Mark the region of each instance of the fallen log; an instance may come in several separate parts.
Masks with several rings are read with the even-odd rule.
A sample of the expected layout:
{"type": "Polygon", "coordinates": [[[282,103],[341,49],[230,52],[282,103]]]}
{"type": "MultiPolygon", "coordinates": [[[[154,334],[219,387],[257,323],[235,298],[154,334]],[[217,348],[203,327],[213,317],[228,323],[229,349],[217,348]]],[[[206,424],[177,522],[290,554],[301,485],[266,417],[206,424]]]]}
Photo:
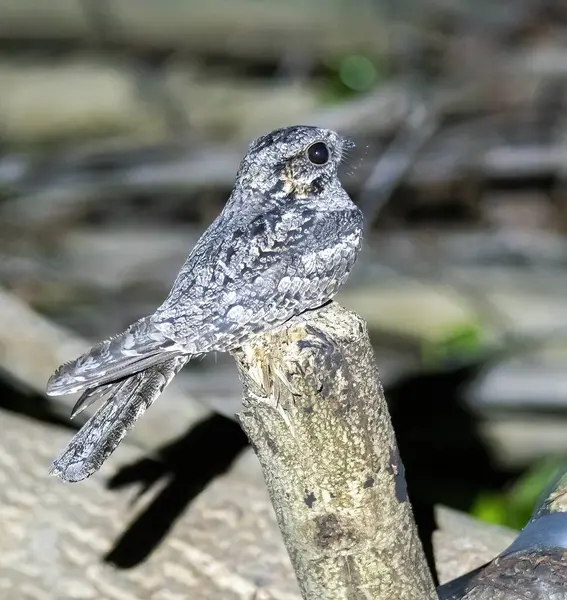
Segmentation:
{"type": "MultiPolygon", "coordinates": [[[[103,559],[105,554],[116,549],[119,540],[131,535],[136,522],[155,507],[165,487],[163,481],[141,496],[134,486],[110,489],[107,481],[147,456],[125,441],[120,452],[112,455],[97,476],[71,487],[46,474],[46,466],[68,438],[68,433],[55,427],[0,410],[0,512],[3,517],[0,521],[0,597],[28,600],[75,600],[104,597],[110,600],[149,598],[156,600],[190,596],[194,600],[299,600],[300,596],[265,487],[254,469],[256,458],[247,450],[226,474],[212,482],[191,503],[147,560],[129,569],[119,569],[103,559]]],[[[437,511],[439,532],[434,540],[438,570],[444,582],[489,560],[512,541],[514,533],[478,521],[463,513],[439,507],[437,511]]],[[[191,484],[192,463],[188,456],[185,485],[191,484]]]]}
{"type": "Polygon", "coordinates": [[[46,473],[52,458],[68,439],[67,431],[0,410],[0,546],[0,598],[24,600],[79,600],[89,598],[116,600],[190,598],[194,600],[296,600],[300,598],[289,561],[279,535],[269,500],[262,485],[249,476],[250,461],[243,455],[227,474],[217,478],[185,508],[184,497],[195,485],[195,462],[204,463],[204,456],[186,456],[183,472],[173,476],[167,473],[149,490],[142,479],[120,489],[109,489],[108,480],[147,456],[127,442],[105,465],[98,475],[78,485],[69,486],[46,473]],[[143,562],[132,566],[133,554],[143,551],[166,514],[168,503],[181,504],[181,514],[164,538],[143,562]],[[140,532],[141,524],[152,520],[152,526],[140,532]],[[123,543],[128,536],[131,544],[123,543]]]}

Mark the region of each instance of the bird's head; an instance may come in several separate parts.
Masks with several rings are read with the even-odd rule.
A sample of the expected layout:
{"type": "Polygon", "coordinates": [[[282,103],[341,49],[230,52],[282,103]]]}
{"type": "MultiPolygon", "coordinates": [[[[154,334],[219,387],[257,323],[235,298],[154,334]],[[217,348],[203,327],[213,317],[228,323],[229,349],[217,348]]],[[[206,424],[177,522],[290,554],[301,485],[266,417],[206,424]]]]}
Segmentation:
{"type": "Polygon", "coordinates": [[[241,163],[237,177],[237,184],[248,189],[253,189],[274,196],[290,196],[301,198],[322,194],[330,186],[338,185],[337,172],[346,151],[354,146],[352,142],[331,130],[309,126],[291,126],[275,130],[253,141],[250,145],[247,153],[241,163]]]}

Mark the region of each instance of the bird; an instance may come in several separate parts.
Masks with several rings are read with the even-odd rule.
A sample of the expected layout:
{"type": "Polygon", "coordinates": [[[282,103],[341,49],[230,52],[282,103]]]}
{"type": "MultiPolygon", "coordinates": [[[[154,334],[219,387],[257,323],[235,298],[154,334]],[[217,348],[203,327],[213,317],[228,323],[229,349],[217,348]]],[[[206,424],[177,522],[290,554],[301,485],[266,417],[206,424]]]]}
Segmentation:
{"type": "Polygon", "coordinates": [[[328,303],[347,280],[362,246],[363,216],[340,182],[337,170],[355,143],[332,130],[306,125],[295,125],[277,129],[252,141],[237,171],[233,188],[223,209],[198,240],[179,272],[167,297],[152,315],[139,319],[120,334],[98,343],[78,358],[59,367],[48,381],[46,393],[51,396],[82,393],[72,412],[71,419],[97,400],[105,400],[52,463],[49,472],[67,482],[81,481],[95,473],[118,446],[127,433],[189,360],[213,352],[230,352],[241,347],[253,337],[283,325],[292,318],[328,303]]]}

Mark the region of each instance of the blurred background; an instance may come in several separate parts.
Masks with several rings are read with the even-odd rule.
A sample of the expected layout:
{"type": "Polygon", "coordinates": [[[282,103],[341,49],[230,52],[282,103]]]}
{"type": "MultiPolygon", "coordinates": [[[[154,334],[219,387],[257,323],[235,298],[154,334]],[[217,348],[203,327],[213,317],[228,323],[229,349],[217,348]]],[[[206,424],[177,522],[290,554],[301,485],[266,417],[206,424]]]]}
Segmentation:
{"type": "MultiPolygon", "coordinates": [[[[57,365],[154,310],[163,300],[188,252],[228,198],[240,159],[252,138],[286,124],[315,124],[339,130],[358,144],[342,172],[342,182],[365,213],[367,231],[364,251],[339,301],[368,322],[407,473],[410,493],[425,540],[434,526],[432,507],[440,502],[486,520],[518,528],[523,527],[544,484],[567,456],[567,4],[558,0],[286,0],[162,0],[158,2],[123,0],[0,0],[0,411],[26,415],[12,425],[14,461],[28,420],[36,421],[48,433],[65,427],[68,439],[81,422],[67,420],[74,399],[44,397],[44,383],[57,365]]],[[[118,541],[109,556],[117,567],[138,565],[160,544],[172,523],[217,474],[226,471],[247,444],[234,419],[241,392],[232,358],[218,355],[190,364],[126,439],[145,456],[110,475],[110,489],[139,485],[143,491],[168,476],[167,492],[143,527],[151,540],[118,541]]]]}

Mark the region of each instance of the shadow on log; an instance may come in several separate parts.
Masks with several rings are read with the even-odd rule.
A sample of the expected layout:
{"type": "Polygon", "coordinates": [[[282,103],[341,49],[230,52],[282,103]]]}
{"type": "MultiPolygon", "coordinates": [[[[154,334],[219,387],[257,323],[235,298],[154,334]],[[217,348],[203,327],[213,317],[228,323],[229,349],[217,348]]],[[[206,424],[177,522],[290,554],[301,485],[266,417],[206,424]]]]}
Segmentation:
{"type": "Polygon", "coordinates": [[[219,415],[213,415],[192,428],[183,436],[161,447],[156,453],[156,457],[145,457],[122,467],[108,482],[108,489],[117,490],[138,484],[141,488],[137,493],[138,498],[151,488],[158,487],[161,482],[168,482],[128,527],[103,559],[119,569],[129,569],[145,561],[160,544],[186,509],[214,478],[227,472],[247,445],[247,441],[241,430],[235,422],[219,415]],[[198,461],[187,459],[196,456],[203,457],[198,461]],[[220,438],[224,443],[218,444],[220,438]]]}
{"type": "Polygon", "coordinates": [[[257,453],[276,515],[305,600],[391,600],[425,600],[437,597],[418,534],[405,486],[404,471],[364,322],[359,317],[332,303],[321,309],[293,320],[287,326],[257,337],[240,350],[234,353],[244,386],[243,410],[238,417],[257,453]]]}

